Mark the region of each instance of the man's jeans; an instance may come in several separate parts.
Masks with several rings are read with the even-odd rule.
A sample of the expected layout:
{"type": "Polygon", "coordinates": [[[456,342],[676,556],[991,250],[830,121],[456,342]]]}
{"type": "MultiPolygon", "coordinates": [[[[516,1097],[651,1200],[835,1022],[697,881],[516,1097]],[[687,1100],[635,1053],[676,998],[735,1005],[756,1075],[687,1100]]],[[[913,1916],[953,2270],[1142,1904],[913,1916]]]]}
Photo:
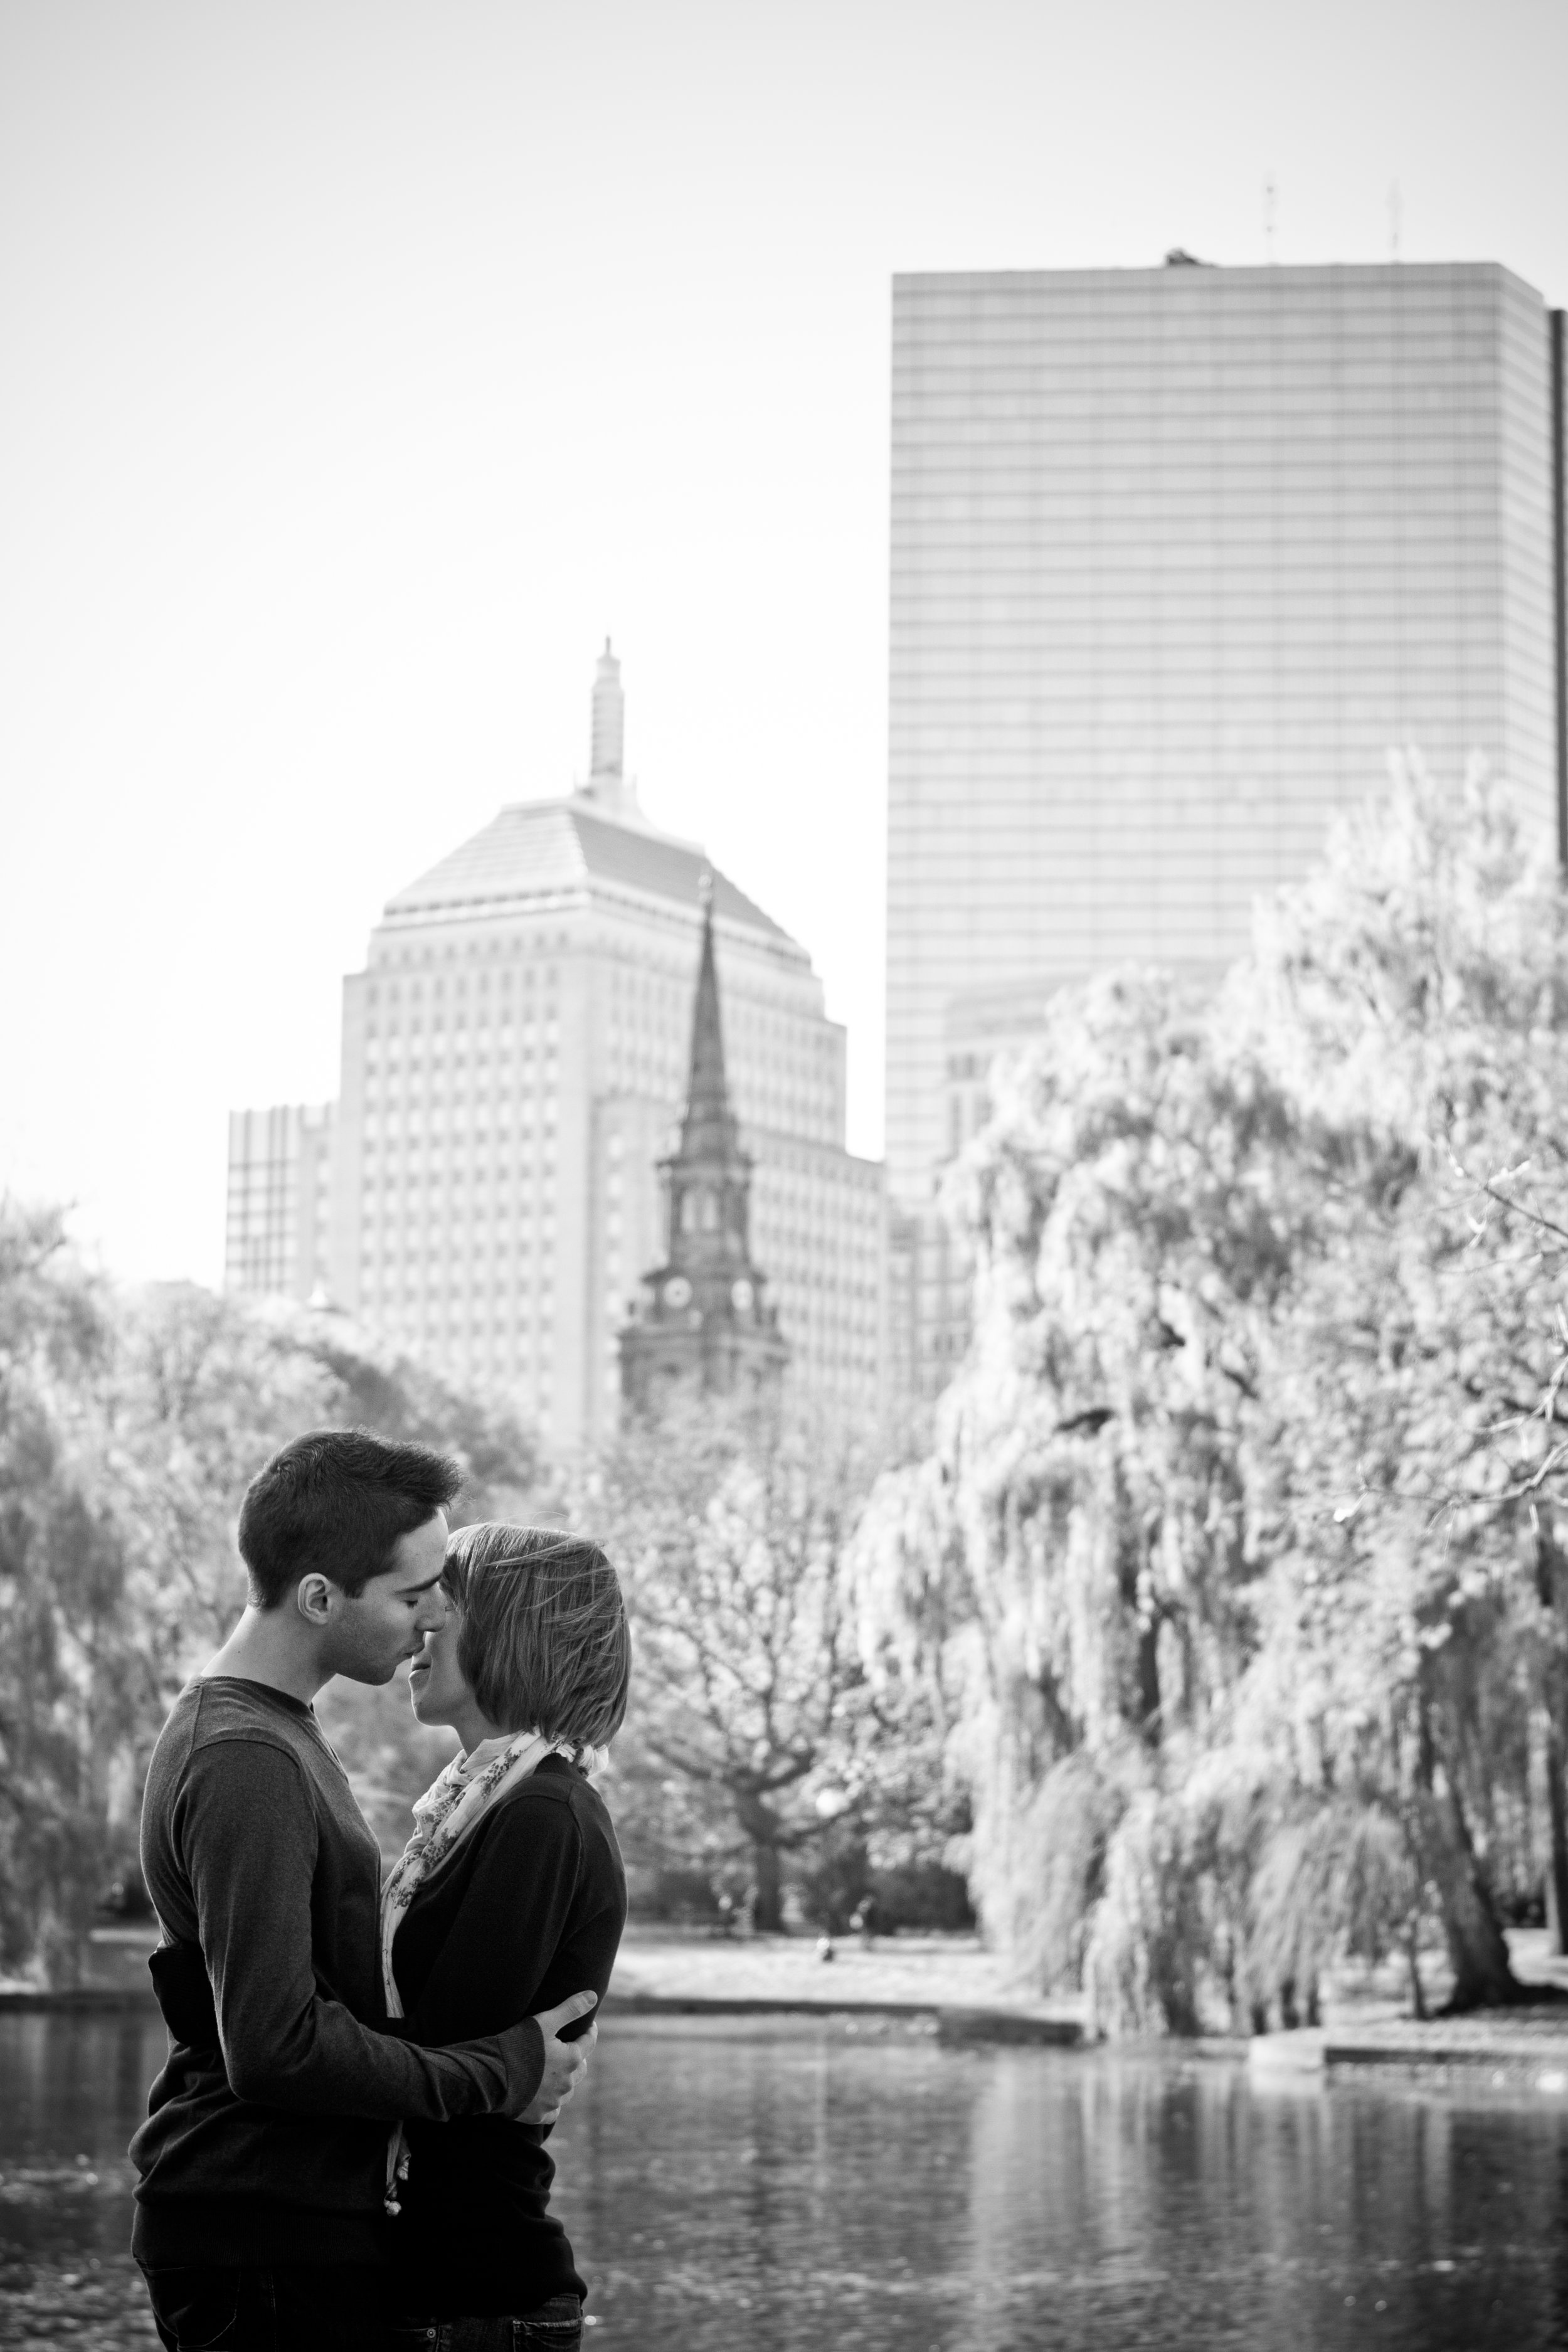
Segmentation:
{"type": "Polygon", "coordinates": [[[378,2268],[351,2266],[255,2268],[190,2266],[146,2268],[145,2273],[161,2341],[169,2352],[386,2352],[388,2322],[386,2274],[378,2268]]]}
{"type": "Polygon", "coordinates": [[[579,2352],[582,2336],[581,2301],[574,2294],[558,2296],[524,2317],[389,2318],[385,2272],[359,2266],[273,2269],[184,2266],[147,2269],[145,2273],[161,2341],[169,2352],[579,2352]]]}
{"type": "Polygon", "coordinates": [[[579,2352],[582,2337],[581,2302],[575,2294],[563,2294],[521,2317],[496,2316],[402,2318],[393,2327],[389,2340],[394,2352],[579,2352]]]}

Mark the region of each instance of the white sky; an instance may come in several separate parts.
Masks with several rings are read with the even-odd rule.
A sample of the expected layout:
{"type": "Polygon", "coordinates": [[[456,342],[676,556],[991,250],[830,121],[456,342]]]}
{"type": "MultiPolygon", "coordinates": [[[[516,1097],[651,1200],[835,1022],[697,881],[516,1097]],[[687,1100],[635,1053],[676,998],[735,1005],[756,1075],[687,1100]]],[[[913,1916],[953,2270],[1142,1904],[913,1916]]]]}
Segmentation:
{"type": "Polygon", "coordinates": [[[0,1188],[75,1202],[79,1227],[123,1274],[219,1276],[227,1108],[335,1092],[338,991],[385,898],[512,799],[560,792],[585,767],[591,668],[606,630],[625,659],[630,760],[652,817],[694,838],[808,946],[851,1037],[852,1144],[879,1149],[889,287],[897,268],[1153,264],[1175,242],[1222,263],[1264,259],[1262,184],[1276,178],[1279,261],[1386,258],[1391,183],[1401,190],[1405,258],[1500,258],[1560,304],[1568,299],[1568,10],[1563,0],[7,0],[0,16],[0,1188]]]}

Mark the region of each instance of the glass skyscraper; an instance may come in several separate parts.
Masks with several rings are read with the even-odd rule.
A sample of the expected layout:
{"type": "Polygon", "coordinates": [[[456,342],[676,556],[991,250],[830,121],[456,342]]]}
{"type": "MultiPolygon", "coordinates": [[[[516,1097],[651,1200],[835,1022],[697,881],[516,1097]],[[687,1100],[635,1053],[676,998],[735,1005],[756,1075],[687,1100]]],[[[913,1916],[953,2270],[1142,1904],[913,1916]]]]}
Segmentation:
{"type": "Polygon", "coordinates": [[[1507,774],[1544,832],[1555,826],[1561,785],[1561,317],[1510,271],[1490,263],[1216,269],[1175,257],[1159,269],[919,275],[894,281],[887,1142],[889,1192],[912,1221],[894,1278],[906,1382],[929,1394],[950,1368],[954,1271],[929,1212],[941,1168],[984,1112],[984,1074],[995,1048],[1028,1034],[1054,985],[1126,958],[1215,970],[1244,945],[1252,899],[1312,862],[1331,811],[1378,789],[1391,746],[1415,745],[1446,773],[1479,751],[1507,774]]]}

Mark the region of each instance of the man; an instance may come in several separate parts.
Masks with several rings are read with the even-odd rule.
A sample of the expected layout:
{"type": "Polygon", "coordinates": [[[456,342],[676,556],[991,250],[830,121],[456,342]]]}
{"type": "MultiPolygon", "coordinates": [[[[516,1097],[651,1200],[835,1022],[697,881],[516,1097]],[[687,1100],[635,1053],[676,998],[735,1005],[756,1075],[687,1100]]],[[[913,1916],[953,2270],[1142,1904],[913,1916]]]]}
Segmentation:
{"type": "Polygon", "coordinates": [[[132,2250],[146,2276],[162,2341],[174,2352],[220,2345],[240,2352],[350,2352],[383,2342],[388,2139],[395,2122],[498,2114],[533,2123],[551,2120],[586,2062],[587,2042],[559,2039],[595,2002],[587,1992],[493,2038],[423,2050],[387,2028],[380,1968],[378,1849],[310,1704],[333,1675],[383,1685],[445,1616],[439,1584],[458,1466],[427,1450],[355,1432],[321,1431],[289,1444],[252,1481],[241,1511],[238,1545],[249,1575],[249,1601],[233,1634],[178,1699],[151,1759],[142,1821],[142,1866],[163,1936],[151,1964],[172,2047],[130,2151],[139,2174],[132,2250]]]}

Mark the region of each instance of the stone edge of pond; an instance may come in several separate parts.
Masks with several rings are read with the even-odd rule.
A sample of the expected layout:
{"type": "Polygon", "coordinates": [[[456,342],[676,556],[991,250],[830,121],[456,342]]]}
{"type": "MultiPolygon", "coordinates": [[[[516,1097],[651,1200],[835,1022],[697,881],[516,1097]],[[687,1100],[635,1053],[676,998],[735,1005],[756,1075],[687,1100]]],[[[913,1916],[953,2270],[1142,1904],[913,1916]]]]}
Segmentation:
{"type": "Polygon", "coordinates": [[[1076,2020],[1033,2015],[1028,2012],[953,2006],[933,2002],[854,2000],[781,1996],[724,1996],[610,1992],[602,2006],[605,2017],[667,2016],[752,2018],[793,2016],[855,2021],[867,2017],[927,2021],[940,2041],[950,2043],[978,2042],[1077,2048],[1083,2042],[1082,2028],[1076,2020]]]}
{"type": "MultiPolygon", "coordinates": [[[[907,2001],[849,2001],[782,1996],[741,1997],[611,1992],[602,2006],[605,2017],[668,2016],[745,2018],[791,2015],[850,2022],[868,2017],[922,2021],[940,2042],[1068,2047],[1081,2045],[1082,2031],[1077,2021],[1014,2011],[907,2001]]],[[[131,1989],[0,1990],[0,2014],[123,2015],[158,2016],[157,2005],[150,1987],[131,1989]]]]}
{"type": "Polygon", "coordinates": [[[1309,2076],[1330,2080],[1338,2075],[1403,2077],[1510,2089],[1531,2088],[1552,2096],[1568,2094],[1568,2021],[1559,2026],[1542,2023],[1531,2032],[1501,2012],[1468,2020],[1403,2021],[1378,2027],[1308,2029],[1257,2036],[1246,2045],[1249,2069],[1264,2076],[1309,2076]]]}

